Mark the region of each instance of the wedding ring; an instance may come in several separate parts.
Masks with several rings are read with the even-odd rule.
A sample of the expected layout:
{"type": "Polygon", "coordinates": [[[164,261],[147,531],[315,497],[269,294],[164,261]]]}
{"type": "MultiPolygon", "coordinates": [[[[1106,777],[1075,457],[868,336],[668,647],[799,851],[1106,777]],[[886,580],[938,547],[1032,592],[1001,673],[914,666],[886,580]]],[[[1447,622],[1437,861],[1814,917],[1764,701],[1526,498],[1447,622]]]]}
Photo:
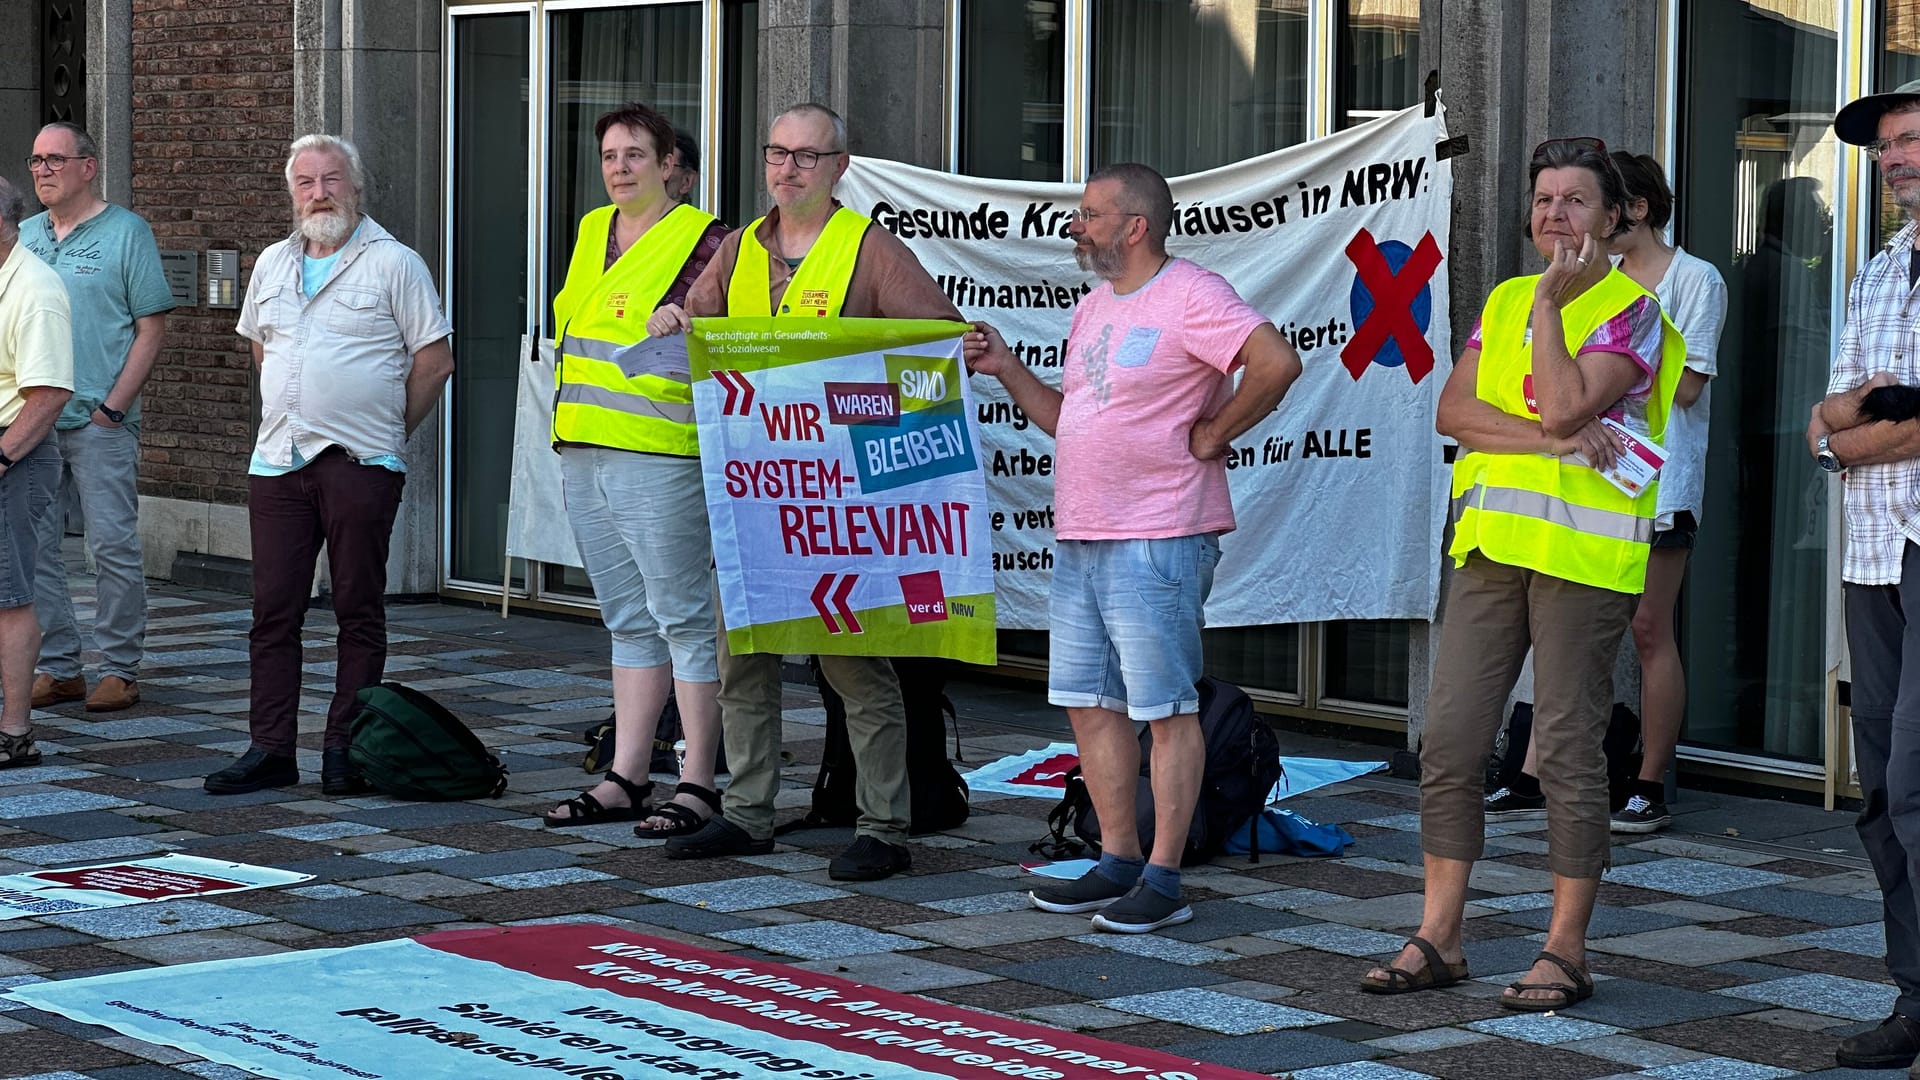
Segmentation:
{"type": "Polygon", "coordinates": [[[1587,259],[1576,256],[1576,260],[1583,269],[1589,264],[1587,259]]]}

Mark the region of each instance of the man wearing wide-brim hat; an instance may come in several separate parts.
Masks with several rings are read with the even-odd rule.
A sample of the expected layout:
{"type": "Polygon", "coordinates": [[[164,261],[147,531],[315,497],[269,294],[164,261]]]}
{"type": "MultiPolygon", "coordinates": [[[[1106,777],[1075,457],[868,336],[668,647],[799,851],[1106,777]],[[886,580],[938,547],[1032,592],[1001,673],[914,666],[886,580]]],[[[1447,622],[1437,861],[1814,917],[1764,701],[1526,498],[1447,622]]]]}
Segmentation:
{"type": "Polygon", "coordinates": [[[1847,531],[1843,569],[1854,747],[1864,805],[1857,826],[1883,894],[1887,966],[1900,991],[1891,1016],[1877,1028],[1843,1039],[1835,1053],[1840,1065],[1855,1068],[1909,1067],[1909,1078],[1920,1078],[1920,879],[1920,660],[1906,668],[1902,658],[1920,655],[1920,448],[1920,420],[1874,420],[1860,411],[1869,392],[1881,386],[1920,386],[1920,299],[1915,299],[1920,264],[1920,80],[1883,93],[1862,97],[1840,110],[1832,124],[1840,140],[1861,147],[1875,160],[1891,197],[1912,219],[1860,272],[1849,289],[1845,324],[1826,397],[1813,408],[1807,440],[1822,470],[1843,474],[1847,531]]]}

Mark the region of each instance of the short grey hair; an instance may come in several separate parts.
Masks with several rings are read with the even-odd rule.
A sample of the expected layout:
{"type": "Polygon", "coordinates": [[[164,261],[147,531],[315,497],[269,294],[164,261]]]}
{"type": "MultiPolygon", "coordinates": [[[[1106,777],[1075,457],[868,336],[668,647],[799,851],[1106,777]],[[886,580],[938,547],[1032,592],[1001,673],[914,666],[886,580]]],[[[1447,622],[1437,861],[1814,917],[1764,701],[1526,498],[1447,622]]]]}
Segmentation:
{"type": "Polygon", "coordinates": [[[5,237],[10,241],[17,238],[20,224],[25,215],[26,205],[24,196],[13,184],[4,177],[0,177],[0,237],[5,237]]]}
{"type": "Polygon", "coordinates": [[[67,121],[55,121],[47,124],[41,129],[41,133],[54,130],[65,131],[72,136],[76,149],[76,156],[101,160],[101,154],[96,140],[84,129],[78,125],[67,121]]]}
{"type": "Polygon", "coordinates": [[[358,150],[351,142],[332,134],[314,133],[299,137],[291,145],[284,169],[287,186],[292,187],[295,162],[300,155],[312,151],[325,151],[337,154],[345,160],[348,166],[349,180],[356,191],[364,192],[366,188],[365,172],[358,150]]]}
{"type": "Polygon", "coordinates": [[[775,118],[775,122],[787,116],[808,116],[825,118],[831,125],[832,133],[833,151],[843,153],[848,151],[848,138],[846,121],[836,112],[823,104],[808,102],[795,105],[787,109],[775,118]]]}

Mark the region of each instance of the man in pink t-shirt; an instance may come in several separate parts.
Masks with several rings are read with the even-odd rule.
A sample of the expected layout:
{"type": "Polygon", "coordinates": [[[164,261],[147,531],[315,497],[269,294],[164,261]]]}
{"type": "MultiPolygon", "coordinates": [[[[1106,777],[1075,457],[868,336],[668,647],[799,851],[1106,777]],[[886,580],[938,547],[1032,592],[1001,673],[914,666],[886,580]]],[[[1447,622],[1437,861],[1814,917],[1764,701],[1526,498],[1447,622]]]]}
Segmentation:
{"type": "Polygon", "coordinates": [[[1104,280],[1074,310],[1061,391],[1045,385],[1013,355],[996,329],[978,322],[964,344],[970,369],[999,379],[1016,405],[1056,440],[1056,546],[1051,596],[1049,702],[1066,708],[1078,742],[1083,777],[1102,826],[1103,851],[1098,866],[1079,879],[1032,890],[1035,907],[1063,913],[1092,913],[1099,929],[1139,934],[1190,920],[1193,911],[1181,901],[1179,867],[1204,768],[1204,744],[1198,722],[1202,611],[1219,555],[1218,535],[1235,527],[1222,456],[1232,441],[1273,410],[1301,370],[1299,358],[1271,323],[1245,303],[1222,277],[1166,252],[1174,206],[1166,180],[1145,165],[1123,164],[1101,169],[1090,178],[1070,231],[1079,265],[1104,280]],[[1135,793],[1140,761],[1135,721],[1153,724],[1154,839],[1150,858],[1144,857],[1135,821],[1135,793]]]}

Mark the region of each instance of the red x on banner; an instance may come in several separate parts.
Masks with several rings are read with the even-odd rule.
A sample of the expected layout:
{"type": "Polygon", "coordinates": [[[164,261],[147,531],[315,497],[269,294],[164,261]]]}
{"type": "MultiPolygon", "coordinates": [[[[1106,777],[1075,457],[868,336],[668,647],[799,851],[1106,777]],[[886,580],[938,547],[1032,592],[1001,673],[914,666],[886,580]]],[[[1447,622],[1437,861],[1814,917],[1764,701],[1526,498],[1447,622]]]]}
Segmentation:
{"type": "Polygon", "coordinates": [[[1357,269],[1359,279],[1374,300],[1374,308],[1342,350],[1342,360],[1353,379],[1358,380],[1390,337],[1397,343],[1410,377],[1416,384],[1434,369],[1434,355],[1412,313],[1412,305],[1442,261],[1442,253],[1430,232],[1426,233],[1396,275],[1370,232],[1361,228],[1347,246],[1346,253],[1357,269]]]}

